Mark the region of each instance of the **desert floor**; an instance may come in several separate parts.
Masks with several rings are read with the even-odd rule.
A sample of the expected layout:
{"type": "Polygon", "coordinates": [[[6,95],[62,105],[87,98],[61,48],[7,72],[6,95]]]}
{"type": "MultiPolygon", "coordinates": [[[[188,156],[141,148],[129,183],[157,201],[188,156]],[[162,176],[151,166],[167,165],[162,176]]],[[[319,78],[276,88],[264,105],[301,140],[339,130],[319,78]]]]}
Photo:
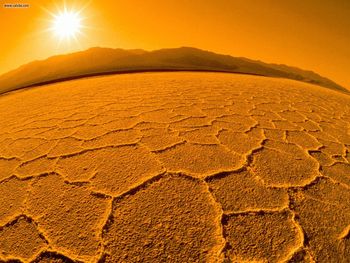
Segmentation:
{"type": "Polygon", "coordinates": [[[13,92],[0,96],[0,262],[25,262],[232,262],[350,262],[350,96],[323,88],[290,80],[241,75],[213,73],[177,73],[132,74],[82,79],[13,92]]]}

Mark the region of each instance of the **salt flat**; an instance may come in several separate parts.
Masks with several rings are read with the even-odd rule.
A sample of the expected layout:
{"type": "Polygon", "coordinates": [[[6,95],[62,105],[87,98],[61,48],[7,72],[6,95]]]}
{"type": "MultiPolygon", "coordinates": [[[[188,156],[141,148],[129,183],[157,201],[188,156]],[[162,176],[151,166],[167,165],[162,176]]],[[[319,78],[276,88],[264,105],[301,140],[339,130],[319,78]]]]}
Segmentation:
{"type": "Polygon", "coordinates": [[[347,262],[350,258],[350,97],[328,89],[291,80],[234,74],[212,73],[169,72],[118,75],[81,79],[17,91],[0,96],[0,261],[11,262],[229,262],[347,262]]]}

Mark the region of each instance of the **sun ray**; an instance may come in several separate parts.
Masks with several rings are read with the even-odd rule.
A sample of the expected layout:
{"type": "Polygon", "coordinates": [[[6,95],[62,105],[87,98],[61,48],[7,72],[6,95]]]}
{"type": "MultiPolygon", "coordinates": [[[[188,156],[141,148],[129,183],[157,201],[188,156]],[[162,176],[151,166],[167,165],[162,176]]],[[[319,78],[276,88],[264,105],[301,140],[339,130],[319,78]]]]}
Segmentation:
{"type": "Polygon", "coordinates": [[[54,8],[51,9],[41,6],[40,7],[43,11],[49,15],[49,19],[45,19],[50,25],[45,29],[41,30],[41,32],[51,32],[56,39],[59,44],[64,43],[69,44],[73,41],[75,43],[79,43],[79,36],[86,36],[82,32],[87,30],[85,29],[90,29],[90,26],[85,25],[84,22],[87,18],[83,16],[83,12],[91,3],[91,1],[87,1],[81,6],[79,8],[71,3],[68,6],[67,1],[63,0],[59,7],[56,2],[54,8]]]}
{"type": "Polygon", "coordinates": [[[54,15],[54,18],[52,24],[52,30],[59,38],[64,39],[69,39],[76,35],[80,30],[81,28],[81,20],[82,20],[77,12],[65,8],[63,12],[59,12],[58,14],[54,15]]]}

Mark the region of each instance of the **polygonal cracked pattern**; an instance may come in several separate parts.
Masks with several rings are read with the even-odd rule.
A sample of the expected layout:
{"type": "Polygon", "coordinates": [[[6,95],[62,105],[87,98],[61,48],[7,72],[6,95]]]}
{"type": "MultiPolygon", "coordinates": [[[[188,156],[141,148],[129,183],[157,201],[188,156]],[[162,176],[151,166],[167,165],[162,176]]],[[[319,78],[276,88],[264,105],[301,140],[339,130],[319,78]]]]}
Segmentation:
{"type": "Polygon", "coordinates": [[[321,171],[322,174],[326,176],[330,177],[339,182],[346,184],[350,189],[350,164],[348,163],[339,163],[337,162],[330,166],[323,167],[321,171]]]}
{"type": "Polygon", "coordinates": [[[89,190],[73,185],[65,183],[59,175],[55,174],[48,174],[35,179],[32,185],[31,195],[28,196],[27,205],[28,209],[27,213],[33,217],[44,234],[50,242],[51,246],[60,250],[68,252],[76,258],[88,261],[92,261],[99,253],[101,242],[98,234],[101,230],[110,205],[110,198],[92,194],[89,190]]]}
{"type": "Polygon", "coordinates": [[[279,262],[288,259],[289,255],[301,246],[303,239],[302,235],[299,230],[295,225],[292,219],[292,215],[285,211],[268,213],[262,212],[254,213],[234,214],[224,218],[224,235],[227,241],[227,250],[226,254],[228,258],[234,262],[250,262],[254,261],[271,262],[279,262]]]}
{"type": "Polygon", "coordinates": [[[210,260],[214,261],[218,259],[218,252],[223,243],[219,223],[220,210],[207,193],[206,187],[203,182],[184,177],[166,177],[135,193],[115,202],[113,213],[102,235],[105,242],[105,252],[110,255],[106,258],[106,262],[194,262],[210,260]]]}
{"type": "Polygon", "coordinates": [[[27,193],[28,188],[29,190],[29,180],[21,180],[14,176],[3,181],[0,185],[0,224],[3,225],[17,215],[22,214],[24,207],[24,203],[27,193]]]}
{"type": "Polygon", "coordinates": [[[233,152],[231,152],[221,145],[203,145],[186,143],[178,145],[157,153],[160,160],[169,171],[182,171],[199,177],[223,171],[233,170],[241,167],[244,160],[241,156],[233,152]]]}
{"type": "Polygon", "coordinates": [[[265,143],[265,148],[257,152],[253,156],[254,159],[252,164],[254,173],[263,180],[266,185],[280,187],[302,186],[312,181],[318,174],[318,170],[319,164],[295,145],[285,143],[274,142],[270,143],[265,143]]]}
{"type": "Polygon", "coordinates": [[[119,195],[129,189],[138,185],[145,180],[162,172],[163,169],[160,163],[156,158],[154,154],[148,151],[144,147],[138,146],[121,146],[119,147],[110,147],[88,151],[81,154],[73,155],[59,159],[57,166],[58,172],[62,174],[68,181],[87,181],[91,183],[91,187],[96,191],[111,195],[119,195]]]}
{"type": "Polygon", "coordinates": [[[24,216],[19,216],[19,217],[0,228],[0,254],[4,259],[13,257],[18,258],[25,260],[31,259],[32,257],[42,249],[46,247],[47,243],[44,238],[38,230],[36,225],[31,218],[24,216]]]}
{"type": "Polygon", "coordinates": [[[350,207],[349,203],[350,193],[350,189],[328,179],[321,179],[303,191],[299,191],[293,194],[292,198],[291,207],[298,215],[298,222],[305,232],[308,241],[307,244],[311,251],[316,262],[346,262],[349,256],[350,246],[349,240],[350,224],[350,207]]]}
{"type": "Polygon", "coordinates": [[[178,72],[120,75],[81,79],[0,95],[0,262],[155,262],[160,261],[183,262],[240,262],[244,261],[257,262],[348,262],[350,253],[350,193],[350,96],[319,87],[289,80],[216,73],[182,73],[178,72]]]}
{"type": "Polygon", "coordinates": [[[264,185],[258,177],[253,175],[251,171],[239,171],[241,172],[226,174],[228,175],[218,176],[208,180],[208,183],[215,198],[221,204],[222,208],[225,212],[235,212],[246,211],[279,209],[288,206],[288,195],[286,189],[280,188],[269,188],[264,185]]]}

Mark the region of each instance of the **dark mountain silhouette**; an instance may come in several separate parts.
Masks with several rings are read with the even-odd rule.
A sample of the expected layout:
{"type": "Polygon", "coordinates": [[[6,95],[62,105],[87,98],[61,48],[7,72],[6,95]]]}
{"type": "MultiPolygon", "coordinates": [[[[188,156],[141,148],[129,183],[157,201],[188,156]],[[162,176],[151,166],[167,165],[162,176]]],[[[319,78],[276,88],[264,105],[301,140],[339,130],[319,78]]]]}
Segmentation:
{"type": "Polygon", "coordinates": [[[89,76],[108,74],[133,72],[152,71],[170,71],[183,70],[206,71],[212,71],[240,73],[292,79],[315,84],[332,89],[345,92],[349,92],[348,90],[332,81],[317,74],[311,71],[307,71],[285,65],[269,64],[244,58],[233,57],[228,55],[224,55],[189,47],[185,47],[170,49],[163,49],[149,52],[142,50],[127,50],[95,47],[84,51],[63,55],[54,56],[45,60],[32,62],[0,76],[0,93],[6,92],[26,87],[89,76]]]}

